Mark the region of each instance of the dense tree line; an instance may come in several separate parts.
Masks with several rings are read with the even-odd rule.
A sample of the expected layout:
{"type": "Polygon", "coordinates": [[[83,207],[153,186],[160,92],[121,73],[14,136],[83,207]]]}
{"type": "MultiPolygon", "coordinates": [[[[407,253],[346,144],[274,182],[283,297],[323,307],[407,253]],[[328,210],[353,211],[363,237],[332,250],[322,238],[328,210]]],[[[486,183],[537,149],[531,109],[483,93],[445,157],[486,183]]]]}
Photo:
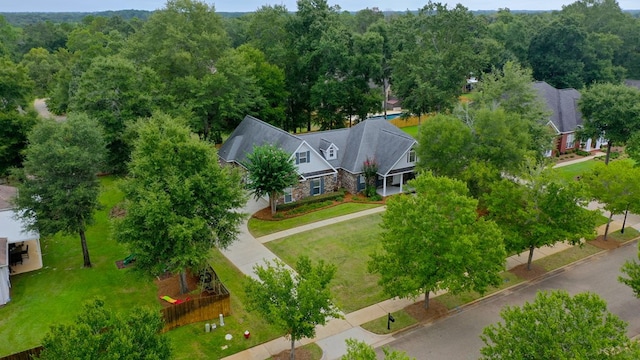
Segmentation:
{"type": "Polygon", "coordinates": [[[124,131],[129,124],[155,110],[190,119],[192,130],[208,141],[221,142],[223,134],[233,129],[246,114],[254,115],[286,130],[297,131],[315,125],[323,129],[342,127],[383,109],[384,94],[390,90],[403,100],[403,109],[416,115],[452,110],[469,75],[480,77],[513,61],[530,70],[534,79],[546,81],[557,87],[582,88],[596,82],[620,83],[624,78],[640,78],[640,55],[636,50],[640,45],[640,20],[621,10],[615,0],[579,0],[559,11],[528,13],[504,9],[491,13],[474,13],[460,5],[454,7],[430,1],[416,11],[385,13],[368,8],[351,14],[324,1],[298,0],[296,9],[288,9],[282,5],[264,6],[254,12],[224,17],[211,6],[196,0],[169,0],[163,9],[148,13],[135,11],[90,14],[77,21],[37,21],[16,28],[0,16],[0,55],[25,69],[33,82],[35,96],[49,98],[48,105],[56,114],[82,110],[102,121],[108,138],[110,170],[122,171],[128,158],[124,131]]]}

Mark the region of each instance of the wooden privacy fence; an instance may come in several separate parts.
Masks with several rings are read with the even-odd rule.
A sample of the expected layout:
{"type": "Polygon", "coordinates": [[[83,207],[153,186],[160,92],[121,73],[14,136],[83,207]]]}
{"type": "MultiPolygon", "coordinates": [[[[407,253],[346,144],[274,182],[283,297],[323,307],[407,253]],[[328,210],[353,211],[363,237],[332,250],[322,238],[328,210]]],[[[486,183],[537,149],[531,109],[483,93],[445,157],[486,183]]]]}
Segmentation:
{"type": "Polygon", "coordinates": [[[220,314],[227,316],[231,314],[230,294],[227,288],[222,283],[213,269],[209,266],[205,271],[200,274],[203,287],[203,291],[201,295],[188,301],[165,308],[161,311],[165,324],[163,332],[169,331],[174,328],[196,322],[217,319],[220,314]]]}
{"type": "Polygon", "coordinates": [[[165,332],[177,327],[191,323],[214,319],[218,318],[220,313],[226,316],[231,313],[230,298],[229,292],[225,294],[205,296],[191,299],[191,300],[162,309],[162,313],[165,323],[163,330],[165,332]]]}
{"type": "Polygon", "coordinates": [[[31,360],[33,356],[38,356],[44,348],[42,346],[38,346],[38,347],[27,350],[17,353],[16,353],[0,358],[0,360],[31,360]]]}

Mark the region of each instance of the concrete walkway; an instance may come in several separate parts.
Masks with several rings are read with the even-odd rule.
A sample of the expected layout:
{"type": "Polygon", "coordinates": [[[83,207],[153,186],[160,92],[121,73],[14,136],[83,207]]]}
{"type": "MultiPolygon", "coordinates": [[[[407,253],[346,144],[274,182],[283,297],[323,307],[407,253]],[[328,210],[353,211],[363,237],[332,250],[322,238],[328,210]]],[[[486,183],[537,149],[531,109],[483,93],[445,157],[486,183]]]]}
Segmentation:
{"type": "MultiPolygon", "coordinates": [[[[390,299],[347,314],[344,319],[333,319],[324,326],[318,326],[315,339],[303,339],[295,344],[299,346],[314,342],[322,348],[324,355],[323,359],[329,360],[338,359],[346,353],[345,339],[353,338],[374,346],[386,343],[393,335],[377,335],[364,330],[360,325],[404,308],[418,301],[424,300],[424,295],[415,299],[390,299]]],[[[262,244],[270,241],[333,224],[385,211],[386,207],[382,206],[367,210],[305,225],[265,236],[256,239],[249,233],[246,220],[242,225],[239,237],[223,254],[245,274],[255,278],[254,265],[265,265],[265,260],[272,260],[278,257],[262,244]]],[[[263,360],[290,348],[290,341],[282,337],[224,358],[228,360],[263,360]]],[[[533,259],[536,260],[567,249],[573,246],[563,243],[559,243],[553,246],[535,249],[533,259]]],[[[510,269],[527,262],[528,252],[508,257],[505,268],[510,269]]],[[[250,199],[244,212],[252,214],[268,206],[268,202],[263,199],[258,200],[250,199]]],[[[615,215],[608,231],[612,232],[618,230],[622,227],[623,215],[615,215]]],[[[640,215],[629,214],[626,226],[632,226],[640,231],[640,215]]],[[[591,156],[565,162],[556,166],[564,166],[592,159],[605,153],[597,153],[591,156]]],[[[600,204],[593,202],[588,205],[590,209],[601,208],[600,204]]],[[[598,228],[598,234],[603,234],[605,225],[598,228]]],[[[445,292],[432,294],[433,298],[445,292]]],[[[602,215],[609,216],[604,210],[602,215]]]]}

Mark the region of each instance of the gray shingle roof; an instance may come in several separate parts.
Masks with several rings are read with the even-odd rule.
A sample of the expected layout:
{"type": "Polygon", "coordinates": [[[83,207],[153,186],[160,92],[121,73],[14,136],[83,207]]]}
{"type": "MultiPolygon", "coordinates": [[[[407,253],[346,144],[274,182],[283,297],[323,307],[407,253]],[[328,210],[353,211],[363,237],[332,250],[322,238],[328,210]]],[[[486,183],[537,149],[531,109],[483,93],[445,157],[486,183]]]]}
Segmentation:
{"type": "Polygon", "coordinates": [[[537,91],[539,95],[551,112],[550,120],[558,130],[561,133],[573,132],[583,124],[582,116],[578,108],[578,104],[581,94],[576,90],[572,88],[562,89],[557,89],[543,81],[534,82],[533,86],[537,91]]]}
{"type": "Polygon", "coordinates": [[[251,116],[246,116],[218,151],[219,157],[228,162],[234,161],[244,165],[247,155],[253,152],[254,146],[261,146],[265,144],[270,144],[278,146],[287,152],[292,153],[299,147],[302,142],[299,138],[265,122],[251,116]]]}
{"type": "Polygon", "coordinates": [[[338,147],[337,158],[333,160],[326,160],[335,168],[342,168],[352,173],[360,173],[363,163],[367,157],[373,157],[378,164],[379,174],[387,174],[400,158],[405,153],[416,143],[414,139],[384,119],[369,119],[349,128],[293,135],[253,117],[247,115],[218,151],[219,156],[227,162],[234,161],[241,163],[246,159],[246,155],[252,152],[254,146],[259,146],[267,143],[277,145],[292,154],[304,140],[320,153],[332,143],[338,147]]]}
{"type": "Polygon", "coordinates": [[[626,79],[624,82],[626,86],[634,87],[640,89],[640,80],[626,79]]]}
{"type": "Polygon", "coordinates": [[[313,133],[299,134],[300,138],[305,140],[312,146],[317,147],[323,139],[333,143],[339,148],[337,160],[329,160],[332,166],[346,170],[352,173],[360,173],[364,162],[367,157],[374,158],[378,164],[378,173],[387,174],[401,156],[411,148],[415,143],[414,139],[384,119],[367,119],[350,128],[313,133]]]}

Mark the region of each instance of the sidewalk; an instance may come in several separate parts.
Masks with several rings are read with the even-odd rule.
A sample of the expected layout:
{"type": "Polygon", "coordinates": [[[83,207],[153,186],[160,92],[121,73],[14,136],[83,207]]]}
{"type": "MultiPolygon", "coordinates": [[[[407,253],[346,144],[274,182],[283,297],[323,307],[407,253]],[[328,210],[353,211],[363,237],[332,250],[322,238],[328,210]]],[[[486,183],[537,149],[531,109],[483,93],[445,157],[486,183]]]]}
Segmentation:
{"type": "MultiPolygon", "coordinates": [[[[332,319],[324,326],[318,326],[315,339],[303,339],[295,344],[299,346],[314,342],[321,347],[324,353],[323,359],[329,360],[338,359],[346,353],[345,339],[353,338],[374,346],[383,344],[391,340],[392,335],[377,335],[364,330],[360,325],[404,308],[418,301],[424,300],[424,295],[415,299],[390,299],[347,314],[344,319],[332,319]]],[[[310,224],[268,235],[256,239],[249,233],[246,220],[242,225],[239,240],[222,253],[244,273],[255,278],[253,270],[254,265],[263,265],[265,260],[271,260],[278,257],[263,245],[264,243],[306,231],[372,214],[383,212],[387,207],[379,207],[310,224]]],[[[228,360],[263,360],[290,348],[290,341],[282,337],[224,358],[228,360]]],[[[534,261],[567,249],[573,246],[563,243],[559,243],[553,246],[536,249],[533,257],[534,261]]],[[[506,266],[507,270],[527,262],[528,253],[507,257],[506,266]]],[[[269,205],[262,199],[258,201],[250,200],[245,211],[252,213],[269,205]]],[[[622,227],[623,215],[615,215],[610,226],[609,232],[617,231],[622,227]]],[[[640,230],[640,215],[629,214],[626,224],[640,230]]],[[[558,167],[589,160],[605,153],[597,153],[591,156],[569,161],[556,165],[558,167]]],[[[593,202],[588,205],[590,209],[601,208],[598,203],[593,202]]],[[[605,224],[597,229],[598,234],[604,234],[605,224]]],[[[431,296],[435,297],[445,292],[439,292],[431,296]]],[[[603,212],[605,216],[609,215],[603,212]]]]}

